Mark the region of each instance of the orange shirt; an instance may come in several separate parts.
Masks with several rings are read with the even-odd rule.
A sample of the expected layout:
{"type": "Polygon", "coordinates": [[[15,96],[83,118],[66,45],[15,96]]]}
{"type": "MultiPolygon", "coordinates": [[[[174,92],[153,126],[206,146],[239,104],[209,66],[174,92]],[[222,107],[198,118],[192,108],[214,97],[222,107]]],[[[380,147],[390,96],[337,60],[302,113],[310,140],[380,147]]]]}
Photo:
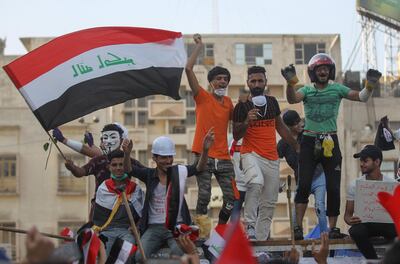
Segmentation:
{"type": "Polygon", "coordinates": [[[200,153],[202,152],[203,139],[205,135],[211,127],[214,127],[215,140],[209,151],[209,157],[224,160],[231,160],[228,151],[227,136],[229,121],[231,118],[233,110],[233,104],[230,98],[225,95],[221,104],[214,96],[206,91],[202,88],[200,88],[198,93],[194,98],[196,105],[195,111],[196,113],[196,127],[192,150],[193,152],[200,153]]]}
{"type": "MultiPolygon", "coordinates": [[[[276,136],[275,117],[280,115],[280,109],[277,100],[271,96],[267,96],[267,110],[265,107],[259,108],[260,115],[257,120],[249,122],[249,124],[243,139],[241,150],[241,154],[249,153],[254,151],[254,152],[263,157],[270,160],[276,160],[279,158],[277,153],[276,136]]],[[[247,116],[248,111],[249,111],[255,107],[251,100],[244,103],[240,102],[235,106],[233,117],[233,122],[244,122],[247,116]]]]}

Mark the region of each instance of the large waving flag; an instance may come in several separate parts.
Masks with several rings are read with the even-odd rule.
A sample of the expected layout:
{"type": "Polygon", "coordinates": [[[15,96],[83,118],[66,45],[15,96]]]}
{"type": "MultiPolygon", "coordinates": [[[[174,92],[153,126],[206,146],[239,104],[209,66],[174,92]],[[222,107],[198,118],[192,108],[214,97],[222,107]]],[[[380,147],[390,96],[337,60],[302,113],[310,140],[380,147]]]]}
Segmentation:
{"type": "Polygon", "coordinates": [[[393,220],[397,233],[399,239],[400,237],[400,189],[400,185],[398,185],[395,189],[393,195],[387,192],[379,192],[378,195],[378,199],[380,203],[387,211],[390,215],[393,220]]]}
{"type": "Polygon", "coordinates": [[[183,68],[186,62],[186,55],[181,33],[156,29],[152,29],[129,27],[100,27],[78,31],[59,37],[4,66],[5,70],[44,128],[48,130],[102,108],[114,105],[131,99],[159,93],[179,100],[179,89],[183,68]]]}

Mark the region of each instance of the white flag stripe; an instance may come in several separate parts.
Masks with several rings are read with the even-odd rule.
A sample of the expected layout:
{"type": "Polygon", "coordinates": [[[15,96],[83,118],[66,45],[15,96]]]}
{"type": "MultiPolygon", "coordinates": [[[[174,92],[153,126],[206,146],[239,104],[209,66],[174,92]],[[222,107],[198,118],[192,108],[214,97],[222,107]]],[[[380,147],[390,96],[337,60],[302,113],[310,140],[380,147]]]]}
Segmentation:
{"type": "Polygon", "coordinates": [[[126,44],[106,46],[100,47],[81,54],[59,65],[26,85],[19,90],[33,111],[45,104],[58,98],[70,87],[85,81],[117,72],[143,69],[151,67],[172,67],[183,68],[186,63],[186,55],[184,50],[182,37],[174,40],[172,45],[164,45],[155,43],[137,44],[126,44]],[[134,64],[128,62],[131,58],[134,64]],[[79,71],[78,67],[82,67],[79,71]]]}
{"type": "Polygon", "coordinates": [[[118,264],[122,264],[126,263],[126,261],[129,257],[130,256],[129,254],[131,251],[133,246],[134,245],[129,242],[125,241],[124,242],[122,246],[117,259],[115,263],[118,264]]]}

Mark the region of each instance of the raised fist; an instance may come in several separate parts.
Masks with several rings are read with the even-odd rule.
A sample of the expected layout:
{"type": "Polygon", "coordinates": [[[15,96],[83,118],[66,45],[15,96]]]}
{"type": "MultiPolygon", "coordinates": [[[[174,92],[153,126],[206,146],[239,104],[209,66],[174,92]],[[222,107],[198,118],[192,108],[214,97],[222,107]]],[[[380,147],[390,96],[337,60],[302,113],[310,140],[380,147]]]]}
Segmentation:
{"type": "Polygon", "coordinates": [[[290,65],[286,67],[283,69],[281,69],[281,73],[282,75],[290,85],[294,85],[299,82],[299,81],[297,77],[295,68],[293,64],[290,64],[290,65]]]}
{"type": "Polygon", "coordinates": [[[63,143],[65,139],[65,136],[64,138],[63,134],[60,129],[56,128],[54,128],[52,132],[52,136],[59,142],[63,143]]]}

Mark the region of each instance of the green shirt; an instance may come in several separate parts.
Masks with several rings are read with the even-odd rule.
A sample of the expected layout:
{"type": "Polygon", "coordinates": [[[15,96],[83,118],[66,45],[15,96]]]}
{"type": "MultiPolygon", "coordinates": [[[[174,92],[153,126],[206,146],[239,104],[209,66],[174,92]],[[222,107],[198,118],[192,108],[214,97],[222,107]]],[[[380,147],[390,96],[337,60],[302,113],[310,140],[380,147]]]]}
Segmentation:
{"type": "MultiPolygon", "coordinates": [[[[317,89],[313,86],[305,86],[297,90],[305,96],[303,100],[305,115],[305,130],[309,130],[315,132],[323,133],[335,131],[337,130],[337,126],[336,122],[340,104],[342,98],[346,97],[350,91],[350,88],[337,83],[331,83],[323,89],[317,89]]],[[[315,136],[315,134],[305,132],[303,134],[310,136],[315,136]]]]}

